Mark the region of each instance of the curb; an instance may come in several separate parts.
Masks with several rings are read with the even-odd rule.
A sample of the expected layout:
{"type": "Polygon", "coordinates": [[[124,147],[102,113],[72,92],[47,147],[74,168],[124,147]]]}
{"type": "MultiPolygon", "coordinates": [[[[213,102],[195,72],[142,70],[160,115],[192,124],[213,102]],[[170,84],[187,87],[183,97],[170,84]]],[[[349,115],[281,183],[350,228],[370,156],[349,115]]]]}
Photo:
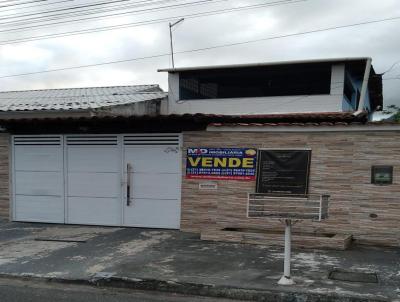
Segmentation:
{"type": "Polygon", "coordinates": [[[309,293],[305,291],[273,290],[268,289],[264,290],[212,285],[151,279],[143,279],[125,278],[116,276],[100,277],[94,277],[91,279],[69,279],[53,277],[42,277],[34,275],[28,275],[0,274],[0,279],[16,279],[26,281],[31,281],[51,283],[61,283],[75,285],[83,285],[107,288],[118,288],[149,291],[153,291],[173,293],[185,295],[209,297],[262,302],[335,302],[386,302],[391,300],[375,297],[363,297],[325,293],[309,293]]]}

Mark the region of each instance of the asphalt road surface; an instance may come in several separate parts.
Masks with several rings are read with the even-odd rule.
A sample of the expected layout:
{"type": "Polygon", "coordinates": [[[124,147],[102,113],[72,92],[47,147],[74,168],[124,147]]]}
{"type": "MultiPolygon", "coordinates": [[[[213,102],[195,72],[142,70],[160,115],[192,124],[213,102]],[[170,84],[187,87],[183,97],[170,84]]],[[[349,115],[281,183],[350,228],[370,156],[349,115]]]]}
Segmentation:
{"type": "Polygon", "coordinates": [[[0,279],[0,302],[78,302],[119,302],[123,301],[136,302],[181,302],[185,301],[196,302],[230,302],[233,300],[220,299],[204,297],[184,296],[175,294],[145,291],[138,291],[126,289],[98,288],[81,285],[71,285],[55,283],[46,283],[31,281],[22,281],[14,279],[0,279]]]}

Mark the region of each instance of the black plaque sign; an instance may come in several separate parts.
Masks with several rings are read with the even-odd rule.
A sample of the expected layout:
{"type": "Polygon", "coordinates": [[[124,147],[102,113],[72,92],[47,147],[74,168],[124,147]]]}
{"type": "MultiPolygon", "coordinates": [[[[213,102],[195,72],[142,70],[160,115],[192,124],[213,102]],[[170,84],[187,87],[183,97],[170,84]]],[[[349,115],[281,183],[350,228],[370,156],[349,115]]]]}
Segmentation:
{"type": "Polygon", "coordinates": [[[258,159],[256,193],[269,193],[279,195],[299,195],[299,196],[308,194],[309,172],[310,168],[311,150],[259,150],[258,159]]]}
{"type": "Polygon", "coordinates": [[[371,171],[371,183],[379,185],[388,185],[393,183],[393,166],[372,166],[371,171]]]}

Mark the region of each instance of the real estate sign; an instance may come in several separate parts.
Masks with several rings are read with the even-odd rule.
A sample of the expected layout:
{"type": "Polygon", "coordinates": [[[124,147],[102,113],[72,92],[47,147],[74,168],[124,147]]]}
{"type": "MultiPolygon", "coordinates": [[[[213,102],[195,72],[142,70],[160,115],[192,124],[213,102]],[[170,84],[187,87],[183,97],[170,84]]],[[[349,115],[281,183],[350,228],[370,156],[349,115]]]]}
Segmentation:
{"type": "Polygon", "coordinates": [[[186,174],[186,178],[193,179],[233,180],[244,180],[248,181],[255,180],[257,151],[253,148],[204,148],[196,147],[187,149],[186,174]]]}

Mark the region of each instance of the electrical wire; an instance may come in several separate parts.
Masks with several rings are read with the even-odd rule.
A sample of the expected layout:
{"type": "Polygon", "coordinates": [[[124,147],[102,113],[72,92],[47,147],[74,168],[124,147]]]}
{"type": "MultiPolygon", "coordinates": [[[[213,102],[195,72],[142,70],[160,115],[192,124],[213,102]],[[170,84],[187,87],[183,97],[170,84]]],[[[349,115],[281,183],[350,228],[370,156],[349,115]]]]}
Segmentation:
{"type": "MultiPolygon", "coordinates": [[[[291,37],[295,37],[309,34],[346,28],[381,22],[385,22],[389,20],[395,20],[400,19],[400,15],[399,17],[386,18],[377,20],[374,20],[339,26],[318,29],[290,34],[280,35],[259,39],[233,43],[216,45],[207,47],[187,50],[179,51],[175,52],[175,54],[183,54],[199,52],[210,50],[241,45],[258,42],[291,37]]],[[[39,71],[16,74],[6,75],[0,76],[0,79],[7,78],[39,74],[62,71],[69,70],[92,67],[106,65],[136,61],[158,58],[168,56],[171,54],[169,53],[163,53],[154,55],[121,60],[105,62],[93,64],[84,65],[67,67],[61,68],[51,69],[39,71]]]]}
{"type": "Polygon", "coordinates": [[[91,67],[106,65],[120,63],[150,59],[158,58],[168,56],[171,54],[169,53],[163,53],[165,54],[161,54],[150,56],[139,57],[131,59],[122,60],[92,64],[77,66],[76,66],[61,68],[52,69],[35,72],[30,72],[18,74],[1,76],[0,75],[0,79],[13,77],[30,75],[42,73],[48,73],[53,72],[70,70],[75,69],[91,67]]]}
{"type": "MultiPolygon", "coordinates": [[[[1,20],[20,18],[27,17],[37,15],[50,14],[54,12],[58,12],[79,9],[100,6],[105,6],[117,3],[124,2],[129,2],[132,0],[113,0],[115,1],[101,2],[93,3],[84,5],[76,6],[63,7],[53,10],[43,11],[31,13],[19,14],[13,14],[0,17],[0,21],[1,20]]],[[[135,1],[137,2],[133,2],[133,4],[139,4],[150,5],[154,2],[150,1],[135,1]]],[[[171,1],[181,1],[179,0],[168,0],[171,1]]],[[[110,6],[113,7],[119,7],[117,6],[110,6]]],[[[35,17],[38,18],[38,19],[43,17],[35,17]]],[[[29,19],[23,19],[26,20],[31,20],[29,19]]],[[[59,15],[61,14],[57,14],[55,15],[59,15]]],[[[12,22],[16,22],[18,21],[14,21],[12,22]]]]}
{"type": "Polygon", "coordinates": [[[23,2],[15,4],[6,5],[0,6],[0,8],[6,7],[10,7],[22,5],[27,4],[41,2],[45,2],[49,0],[35,0],[33,1],[23,2]]]}
{"type": "Polygon", "coordinates": [[[391,65],[391,67],[387,69],[387,70],[380,74],[383,75],[390,72],[399,64],[400,64],[400,60],[398,61],[397,61],[391,65]]]}
{"type": "MultiPolygon", "coordinates": [[[[49,3],[42,3],[29,6],[22,7],[18,8],[18,10],[22,10],[32,8],[34,7],[35,8],[43,6],[55,5],[56,4],[68,2],[73,2],[76,0],[60,0],[62,1],[57,1],[49,3]]],[[[1,13],[3,13],[9,11],[15,11],[15,8],[10,8],[12,9],[3,10],[2,8],[1,13]]],[[[11,14],[14,15],[16,14],[11,14]]]]}
{"type": "MultiPolygon", "coordinates": [[[[110,17],[114,17],[129,14],[134,14],[139,11],[133,11],[131,12],[127,12],[111,14],[104,16],[93,17],[89,17],[73,20],[50,23],[39,25],[22,27],[18,28],[9,29],[1,30],[0,33],[9,32],[14,32],[18,31],[31,30],[37,28],[52,26],[56,26],[62,24],[74,22],[84,21],[98,19],[96,20],[110,17]]],[[[284,5],[292,3],[304,2],[309,0],[279,0],[281,1],[269,2],[260,4],[243,6],[234,8],[226,9],[222,9],[210,12],[221,12],[233,10],[238,10],[251,9],[263,7],[267,6],[284,5]]],[[[165,18],[165,20],[170,20],[172,19],[185,17],[185,15],[181,16],[176,16],[168,18],[165,18]]],[[[144,11],[151,11],[154,9],[147,9],[144,11]]],[[[209,11],[205,13],[210,13],[209,11]]],[[[197,15],[196,13],[192,15],[197,15]]],[[[197,13],[202,14],[204,13],[197,13]]]]}
{"type": "MultiPolygon", "coordinates": [[[[131,27],[135,27],[157,23],[161,23],[179,18],[186,18],[186,19],[202,17],[211,15],[215,14],[208,14],[206,15],[202,15],[192,16],[194,15],[177,16],[169,18],[131,23],[115,26],[110,26],[101,28],[84,30],[77,31],[66,33],[55,34],[33,37],[28,40],[24,39],[0,41],[0,45],[13,44],[33,41],[47,39],[69,36],[85,34],[114,30],[131,27]]],[[[374,20],[350,24],[347,25],[330,27],[319,29],[303,32],[284,35],[280,35],[272,37],[266,38],[235,43],[230,44],[229,46],[234,46],[243,44],[259,42],[269,40],[289,37],[294,36],[321,32],[334,30],[344,28],[348,28],[370,24],[397,20],[400,19],[400,16],[394,17],[374,20]]]]}
{"type": "Polygon", "coordinates": [[[0,3],[1,4],[10,4],[23,2],[23,0],[1,0],[0,3]]]}
{"type": "Polygon", "coordinates": [[[393,77],[391,78],[385,78],[381,79],[384,81],[393,80],[400,80],[400,77],[393,77]]]}
{"type": "MultiPolygon", "coordinates": [[[[122,24],[109,26],[86,29],[45,35],[28,37],[24,38],[10,40],[6,40],[0,41],[0,45],[11,44],[34,41],[38,40],[49,39],[68,36],[99,32],[133,27],[166,22],[182,18],[188,19],[222,14],[252,9],[264,7],[274,6],[286,4],[303,2],[309,0],[298,0],[294,1],[282,3],[282,1],[278,2],[270,2],[266,4],[256,5],[226,9],[221,9],[217,10],[198,13],[167,17],[163,18],[147,20],[136,22],[122,24]]],[[[0,33],[8,31],[6,30],[2,30],[0,33]]]]}
{"type": "MultiPolygon", "coordinates": [[[[138,4],[117,6],[111,9],[109,7],[105,8],[99,8],[79,11],[66,14],[64,13],[54,14],[50,16],[37,17],[24,19],[22,20],[5,22],[1,22],[0,26],[18,26],[30,24],[32,28],[32,24],[51,21],[82,16],[98,14],[109,12],[114,12],[120,10],[125,10],[131,8],[137,8],[149,6],[157,4],[162,4],[172,2],[181,1],[183,0],[162,0],[154,2],[145,4],[138,4]]],[[[150,11],[161,10],[165,8],[177,8],[184,7],[192,5],[198,5],[214,3],[214,2],[229,1],[229,0],[200,0],[196,1],[166,6],[162,6],[150,8],[139,10],[117,13],[109,15],[104,16],[92,17],[95,18],[105,18],[111,16],[117,16],[125,14],[134,14],[142,12],[150,11]]],[[[74,20],[71,20],[67,22],[74,22],[74,20]]],[[[128,0],[119,0],[122,1],[130,1],[128,0]]]]}

